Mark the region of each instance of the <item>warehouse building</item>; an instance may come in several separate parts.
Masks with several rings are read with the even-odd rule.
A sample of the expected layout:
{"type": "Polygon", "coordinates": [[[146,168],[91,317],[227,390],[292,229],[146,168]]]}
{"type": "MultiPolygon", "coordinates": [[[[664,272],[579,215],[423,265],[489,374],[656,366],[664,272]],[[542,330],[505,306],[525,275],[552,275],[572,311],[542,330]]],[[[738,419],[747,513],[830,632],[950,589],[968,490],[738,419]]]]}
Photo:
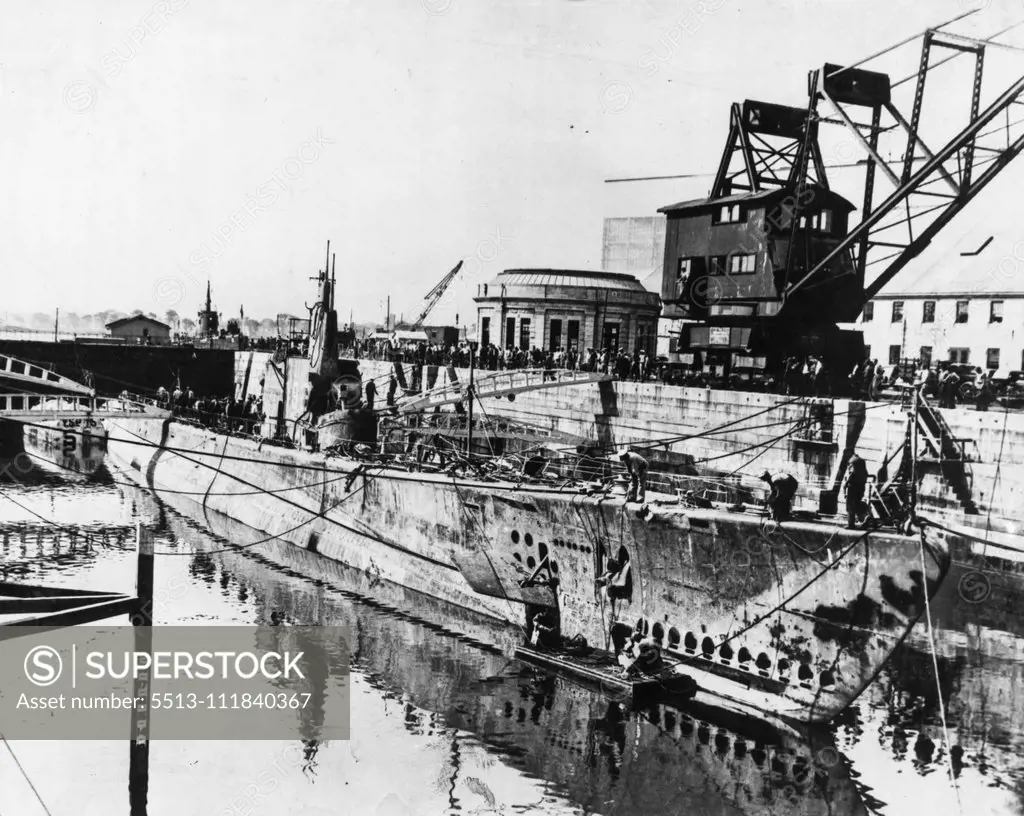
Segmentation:
{"type": "Polygon", "coordinates": [[[862,330],[869,355],[883,364],[894,364],[903,359],[915,359],[927,364],[944,361],[966,364],[993,371],[1024,370],[1024,244],[1020,244],[1020,261],[1012,253],[994,251],[976,256],[954,256],[938,267],[903,280],[899,276],[867,305],[855,328],[862,330]]]}

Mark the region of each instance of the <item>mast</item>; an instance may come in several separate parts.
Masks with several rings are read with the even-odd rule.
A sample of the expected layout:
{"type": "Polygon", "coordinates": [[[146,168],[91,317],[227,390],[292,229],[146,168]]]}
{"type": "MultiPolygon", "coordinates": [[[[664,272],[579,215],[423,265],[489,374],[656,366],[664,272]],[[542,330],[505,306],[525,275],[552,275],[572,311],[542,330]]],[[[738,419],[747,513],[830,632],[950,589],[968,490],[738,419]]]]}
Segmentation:
{"type": "Polygon", "coordinates": [[[470,343],[470,356],[469,383],[467,391],[469,398],[468,402],[467,423],[467,446],[466,450],[467,456],[471,455],[472,436],[473,426],[473,408],[475,395],[474,392],[474,374],[475,350],[470,343]]]}

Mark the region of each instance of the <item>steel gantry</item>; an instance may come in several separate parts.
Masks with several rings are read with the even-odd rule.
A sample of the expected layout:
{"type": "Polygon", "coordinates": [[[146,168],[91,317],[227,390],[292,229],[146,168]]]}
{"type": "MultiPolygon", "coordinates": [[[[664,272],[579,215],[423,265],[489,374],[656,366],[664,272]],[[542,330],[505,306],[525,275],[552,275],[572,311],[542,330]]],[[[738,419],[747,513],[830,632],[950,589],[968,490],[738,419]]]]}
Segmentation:
{"type": "Polygon", "coordinates": [[[836,258],[852,251],[858,273],[863,277],[869,269],[875,276],[865,288],[865,303],[929,245],[934,237],[1024,149],[1024,130],[1008,116],[1012,106],[1021,104],[1024,76],[1019,77],[986,106],[981,106],[986,48],[1022,50],[993,41],[1022,23],[1011,25],[983,40],[943,31],[949,25],[975,12],[968,12],[846,67],[828,64],[810,75],[809,121],[843,124],[866,154],[862,220],[816,264],[784,289],[782,311],[795,293],[815,282],[836,258]],[[974,56],[969,98],[963,106],[947,94],[932,101],[933,107],[948,114],[963,109],[967,114],[955,122],[956,134],[935,148],[935,139],[924,132],[925,93],[930,72],[964,54],[974,56]],[[893,82],[886,74],[863,70],[861,66],[917,40],[922,41],[918,72],[893,82]],[[879,149],[879,137],[889,133],[905,136],[905,150],[898,161],[885,160],[879,149]],[[891,91],[909,82],[915,83],[909,115],[904,115],[893,102],[891,91]],[[875,180],[889,184],[891,192],[876,206],[875,180]],[[817,111],[818,102],[827,101],[837,119],[826,118],[817,111]],[[861,110],[869,111],[870,123],[856,121],[861,110]]]}

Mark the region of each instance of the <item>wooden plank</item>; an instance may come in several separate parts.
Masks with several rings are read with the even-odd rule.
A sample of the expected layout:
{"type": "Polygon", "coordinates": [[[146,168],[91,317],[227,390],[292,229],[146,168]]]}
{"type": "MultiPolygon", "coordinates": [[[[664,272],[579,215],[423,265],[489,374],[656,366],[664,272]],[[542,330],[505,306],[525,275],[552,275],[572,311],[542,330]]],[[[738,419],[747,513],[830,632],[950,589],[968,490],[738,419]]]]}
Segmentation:
{"type": "Polygon", "coordinates": [[[93,590],[85,590],[70,588],[49,587],[20,583],[8,582],[0,582],[0,598],[6,597],[17,598],[60,597],[93,597],[98,595],[126,597],[119,593],[98,593],[93,590]]]}
{"type": "Polygon", "coordinates": [[[0,599],[0,615],[56,612],[83,607],[95,602],[116,600],[128,597],[120,594],[95,594],[95,595],[29,597],[13,599],[0,599]]]}
{"type": "Polygon", "coordinates": [[[518,647],[515,652],[515,658],[561,672],[576,676],[592,683],[596,683],[606,690],[634,695],[662,687],[658,678],[646,678],[638,679],[621,677],[622,668],[613,662],[606,666],[587,664],[562,653],[535,650],[528,647],[518,647]]]}
{"type": "Polygon", "coordinates": [[[86,624],[122,615],[131,615],[140,611],[142,604],[138,597],[125,597],[112,601],[107,601],[76,609],[30,618],[20,619],[0,624],[0,642],[30,634],[25,631],[25,627],[38,627],[48,629],[55,629],[71,626],[86,624]]]}

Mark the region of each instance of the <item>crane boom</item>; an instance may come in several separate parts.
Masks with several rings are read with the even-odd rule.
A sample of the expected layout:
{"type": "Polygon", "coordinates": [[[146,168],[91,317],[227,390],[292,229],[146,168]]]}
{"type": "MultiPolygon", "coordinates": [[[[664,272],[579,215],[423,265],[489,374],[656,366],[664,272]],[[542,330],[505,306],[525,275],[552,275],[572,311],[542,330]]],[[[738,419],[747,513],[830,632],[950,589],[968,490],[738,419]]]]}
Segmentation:
{"type": "Polygon", "coordinates": [[[455,267],[446,274],[424,297],[425,306],[417,318],[412,325],[413,330],[419,328],[423,323],[431,311],[439,301],[462,268],[464,261],[460,260],[455,267]]]}
{"type": "MultiPolygon", "coordinates": [[[[890,97],[890,89],[903,82],[890,83],[888,76],[845,66],[825,65],[820,82],[816,71],[811,80],[811,114],[821,120],[815,110],[817,99],[826,100],[866,153],[867,180],[862,222],[782,292],[782,310],[796,292],[820,282],[822,274],[839,256],[854,250],[857,269],[862,276],[871,265],[877,273],[864,291],[864,302],[872,298],[927,247],[931,240],[1015,158],[1024,150],[1024,135],[1011,132],[1008,110],[1024,101],[1024,76],[1019,77],[983,110],[980,103],[986,46],[998,43],[961,37],[930,29],[924,34],[918,73],[910,78],[918,81],[910,116],[903,116],[890,97]],[[932,51],[942,48],[974,58],[967,116],[955,134],[939,148],[931,150],[922,137],[922,110],[928,73],[951,57],[932,63],[932,51]],[[878,134],[892,130],[907,138],[901,163],[886,161],[878,150],[878,134]],[[871,198],[876,166],[892,184],[892,193],[876,206],[871,198]],[[858,108],[871,111],[871,125],[857,123],[852,111],[858,108]],[[882,123],[883,111],[894,120],[890,127],[882,123]],[[912,163],[923,160],[924,165],[915,171],[912,163]],[[1006,126],[996,125],[1005,116],[1006,126]]],[[[946,109],[957,110],[945,94],[939,103],[946,109]]]]}

